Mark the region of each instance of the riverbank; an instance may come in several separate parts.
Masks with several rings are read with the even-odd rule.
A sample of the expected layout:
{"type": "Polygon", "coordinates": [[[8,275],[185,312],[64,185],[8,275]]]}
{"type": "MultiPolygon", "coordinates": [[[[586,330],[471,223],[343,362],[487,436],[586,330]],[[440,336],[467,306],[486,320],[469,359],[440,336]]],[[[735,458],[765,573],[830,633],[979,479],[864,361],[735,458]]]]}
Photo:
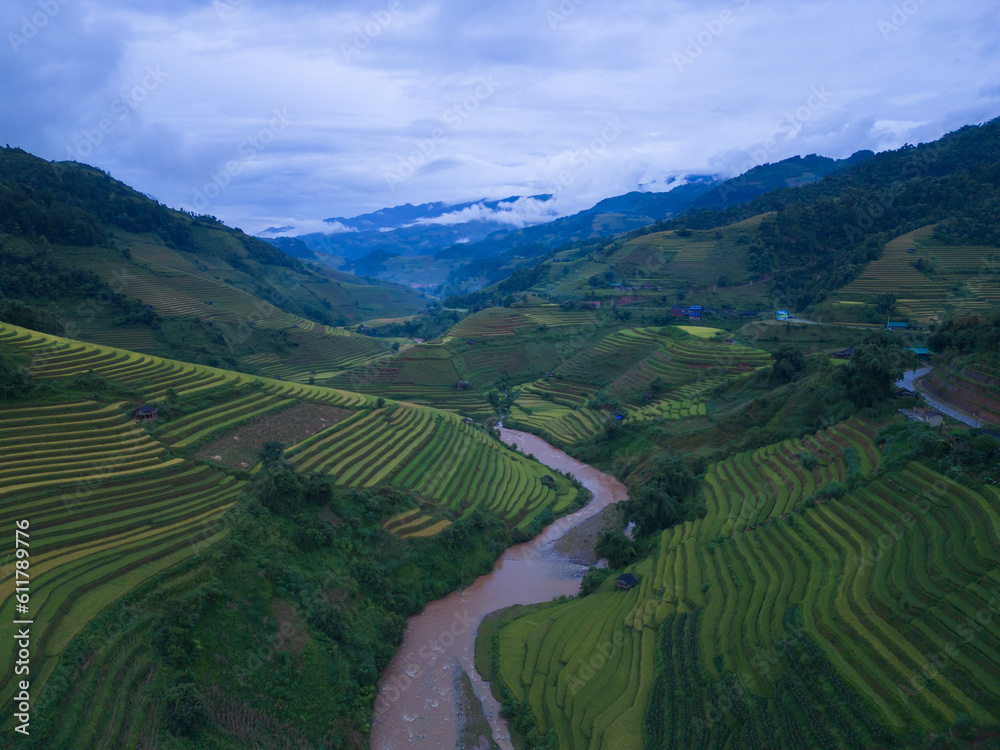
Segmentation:
{"type": "Polygon", "coordinates": [[[455,689],[458,670],[465,670],[497,744],[505,750],[513,750],[507,723],[500,715],[500,706],[474,664],[474,637],[481,622],[489,613],[518,604],[534,604],[576,595],[586,566],[566,558],[555,549],[557,542],[571,530],[608,507],[628,498],[625,487],[612,477],[578,461],[533,435],[503,428],[501,438],[549,467],[574,476],[594,497],[585,507],[555,521],[529,542],[508,548],[491,571],[478,579],[470,586],[429,604],[422,613],[409,618],[403,642],[390,666],[382,674],[372,727],[372,750],[398,750],[402,748],[452,749],[459,742],[460,691],[455,689]]]}
{"type": "Polygon", "coordinates": [[[594,547],[601,534],[610,530],[621,530],[623,526],[623,509],[616,504],[605,508],[597,514],[570,529],[555,543],[554,548],[556,553],[578,564],[589,566],[597,564],[599,560],[594,551],[594,547]]]}

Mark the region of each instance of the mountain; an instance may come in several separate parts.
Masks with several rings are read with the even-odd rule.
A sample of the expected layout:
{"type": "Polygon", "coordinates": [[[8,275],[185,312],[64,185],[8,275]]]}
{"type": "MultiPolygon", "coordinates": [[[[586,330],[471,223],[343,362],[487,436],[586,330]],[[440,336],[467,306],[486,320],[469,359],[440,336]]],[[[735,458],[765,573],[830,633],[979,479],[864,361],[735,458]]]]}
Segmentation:
{"type": "Polygon", "coordinates": [[[305,248],[329,265],[357,273],[433,289],[448,283],[448,292],[468,291],[494,280],[508,263],[483,260],[505,256],[536,257],[564,244],[597,239],[636,229],[694,208],[720,208],[740,203],[777,188],[804,186],[872,157],[871,151],[861,151],[846,159],[838,160],[813,154],[758,166],[739,176],[725,181],[709,175],[689,175],[679,179],[675,188],[662,192],[635,191],[602,200],[593,207],[569,216],[553,218],[545,210],[552,195],[450,204],[440,202],[398,206],[350,218],[337,217],[324,220],[339,231],[331,234],[313,233],[294,238],[303,245],[290,245],[288,237],[268,238],[268,233],[288,233],[289,227],[272,228],[260,236],[297,257],[306,257],[305,248]]]}
{"type": "Polygon", "coordinates": [[[827,320],[873,325],[894,314],[926,323],[961,310],[983,310],[1000,300],[1000,279],[994,271],[1000,238],[998,175],[1000,168],[1000,118],[979,126],[968,126],[931,143],[879,153],[861,152],[838,163],[818,157],[797,158],[752,171],[695,199],[685,212],[618,236],[568,245],[548,252],[540,230],[553,231],[551,226],[530,228],[535,243],[491,258],[474,260],[452,273],[450,289],[485,287],[482,291],[453,298],[448,304],[473,307],[524,292],[574,302],[583,300],[665,306],[697,303],[706,307],[753,310],[779,307],[814,312],[827,320]],[[811,184],[764,191],[768,185],[799,181],[811,173],[811,184]],[[747,202],[734,200],[753,192],[761,193],[747,202]],[[727,199],[735,202],[725,208],[710,207],[727,199]]]}
{"type": "MultiPolygon", "coordinates": [[[[551,194],[525,197],[515,196],[497,200],[482,200],[453,204],[441,202],[426,203],[415,206],[410,203],[352,217],[333,217],[322,220],[330,225],[330,233],[314,233],[302,234],[295,237],[312,251],[353,261],[375,250],[406,256],[428,255],[453,244],[478,241],[496,233],[505,233],[529,223],[549,220],[555,215],[545,206],[552,198],[551,194]]],[[[272,227],[260,233],[262,238],[276,245],[294,231],[294,227],[272,227]]]]}
{"type": "MultiPolygon", "coordinates": [[[[96,169],[73,162],[50,163],[18,149],[0,149],[0,320],[35,329],[103,344],[249,372],[303,380],[381,358],[389,346],[337,328],[347,323],[409,316],[427,307],[427,299],[407,287],[364,279],[297,258],[212,218],[171,210],[96,169]]],[[[300,242],[290,239],[283,242],[283,249],[305,255],[300,242]]]]}

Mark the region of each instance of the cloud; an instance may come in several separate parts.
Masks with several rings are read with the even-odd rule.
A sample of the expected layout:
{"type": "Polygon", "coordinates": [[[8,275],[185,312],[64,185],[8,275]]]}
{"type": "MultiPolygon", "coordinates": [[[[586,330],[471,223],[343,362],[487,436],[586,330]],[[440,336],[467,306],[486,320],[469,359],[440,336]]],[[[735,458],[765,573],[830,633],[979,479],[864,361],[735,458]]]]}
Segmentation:
{"type": "Polygon", "coordinates": [[[287,219],[287,223],[281,226],[272,226],[256,232],[259,236],[266,237],[296,236],[306,234],[323,234],[330,235],[358,231],[337,221],[306,219],[287,219]]]}
{"type": "Polygon", "coordinates": [[[559,217],[550,202],[529,197],[520,197],[516,201],[500,203],[496,208],[489,208],[481,202],[454,212],[450,212],[436,217],[422,218],[410,225],[438,225],[451,226],[475,221],[494,223],[519,228],[547,222],[559,217]]]}
{"type": "MultiPolygon", "coordinates": [[[[49,159],[67,159],[73,154],[173,206],[199,208],[239,226],[258,228],[302,224],[301,218],[355,215],[391,205],[554,193],[547,210],[562,216],[642,185],[659,189],[673,176],[742,170],[763,156],[768,162],[807,152],[842,157],[862,148],[880,149],[937,137],[948,130],[1000,115],[995,85],[1000,76],[991,1],[976,0],[950,5],[923,3],[890,33],[879,29],[893,9],[861,0],[817,0],[813,3],[673,0],[626,0],[616,3],[509,0],[475,4],[460,0],[341,0],[334,4],[294,0],[279,5],[239,0],[155,0],[138,6],[119,0],[51,0],[59,10],[22,46],[9,42],[41,8],[40,0],[7,0],[0,9],[0,139],[49,159]],[[247,158],[239,148],[265,128],[275,109],[291,112],[291,123],[247,158]],[[167,76],[120,119],[114,118],[153,67],[167,76]],[[808,104],[814,87],[830,93],[819,108],[808,104]],[[410,160],[405,180],[386,180],[410,160]],[[115,127],[101,134],[100,123],[109,117],[115,127]],[[619,122],[621,131],[608,136],[611,120],[619,122]],[[676,53],[692,59],[679,67],[676,53]],[[484,95],[482,79],[495,82],[484,95]]],[[[495,217],[515,225],[545,216],[526,207],[495,217]]]]}

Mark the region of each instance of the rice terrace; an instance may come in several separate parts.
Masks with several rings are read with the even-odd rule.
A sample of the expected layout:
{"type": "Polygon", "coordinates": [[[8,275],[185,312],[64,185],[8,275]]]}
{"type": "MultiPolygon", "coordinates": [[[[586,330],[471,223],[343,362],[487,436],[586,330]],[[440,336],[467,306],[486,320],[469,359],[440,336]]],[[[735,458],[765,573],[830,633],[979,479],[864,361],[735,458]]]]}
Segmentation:
{"type": "Polygon", "coordinates": [[[0,413],[0,750],[1000,750],[1000,124],[995,9],[986,3],[878,5],[820,0],[798,14],[742,2],[723,8],[600,3],[340,3],[334,8],[233,2],[133,5],[10,1],[0,113],[0,413]]]}

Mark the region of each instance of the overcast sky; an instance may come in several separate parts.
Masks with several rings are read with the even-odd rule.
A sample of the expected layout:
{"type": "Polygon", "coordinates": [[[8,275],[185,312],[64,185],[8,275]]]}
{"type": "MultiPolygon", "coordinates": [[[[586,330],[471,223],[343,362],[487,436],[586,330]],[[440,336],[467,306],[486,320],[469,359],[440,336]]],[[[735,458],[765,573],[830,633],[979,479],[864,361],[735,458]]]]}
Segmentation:
{"type": "Polygon", "coordinates": [[[270,3],[263,0],[148,0],[143,3],[78,0],[3,0],[0,11],[0,140],[46,158],[90,163],[169,205],[210,213],[249,232],[291,223],[304,231],[326,216],[349,216],[391,205],[555,193],[552,209],[564,214],[588,207],[602,198],[639,188],[661,190],[677,175],[699,173],[735,174],[759,163],[812,152],[841,158],[863,147],[878,150],[935,139],[945,132],[1000,116],[1000,20],[992,0],[645,1],[641,0],[356,0],[270,3]]]}

